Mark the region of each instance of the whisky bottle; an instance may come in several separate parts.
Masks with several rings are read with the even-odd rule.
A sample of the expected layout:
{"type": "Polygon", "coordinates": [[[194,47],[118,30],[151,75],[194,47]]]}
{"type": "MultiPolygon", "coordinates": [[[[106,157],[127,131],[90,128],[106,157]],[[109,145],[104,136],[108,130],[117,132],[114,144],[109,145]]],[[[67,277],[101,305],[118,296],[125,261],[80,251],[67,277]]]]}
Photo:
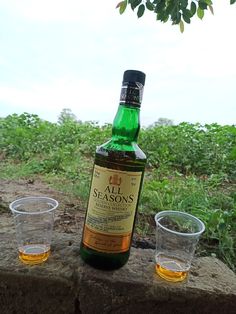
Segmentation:
{"type": "Polygon", "coordinates": [[[97,148],[95,155],[94,165],[87,210],[84,225],[80,250],[80,255],[85,262],[96,268],[108,270],[120,268],[128,261],[136,216],[146,161],[146,157],[144,153],[137,144],[137,140],[140,127],[139,115],[145,81],[145,75],[142,71],[128,70],[124,72],[120,98],[120,102],[117,113],[114,119],[112,127],[112,135],[110,140],[97,148]]]}

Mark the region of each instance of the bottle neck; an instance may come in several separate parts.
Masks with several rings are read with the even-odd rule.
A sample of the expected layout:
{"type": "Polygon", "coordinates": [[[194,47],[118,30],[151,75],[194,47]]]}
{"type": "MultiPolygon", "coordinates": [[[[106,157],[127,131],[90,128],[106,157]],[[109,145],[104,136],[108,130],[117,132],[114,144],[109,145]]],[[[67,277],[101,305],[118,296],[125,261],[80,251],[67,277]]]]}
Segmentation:
{"type": "Polygon", "coordinates": [[[120,103],[117,113],[113,122],[112,133],[112,139],[117,141],[124,142],[137,142],[137,140],[140,128],[140,121],[139,116],[140,108],[128,104],[124,104],[120,103]]]}
{"type": "Polygon", "coordinates": [[[142,101],[143,89],[143,85],[138,82],[123,82],[120,97],[120,104],[117,113],[113,122],[112,135],[112,139],[116,141],[129,143],[137,141],[138,135],[140,128],[140,119],[139,121],[140,106],[142,101]]]}

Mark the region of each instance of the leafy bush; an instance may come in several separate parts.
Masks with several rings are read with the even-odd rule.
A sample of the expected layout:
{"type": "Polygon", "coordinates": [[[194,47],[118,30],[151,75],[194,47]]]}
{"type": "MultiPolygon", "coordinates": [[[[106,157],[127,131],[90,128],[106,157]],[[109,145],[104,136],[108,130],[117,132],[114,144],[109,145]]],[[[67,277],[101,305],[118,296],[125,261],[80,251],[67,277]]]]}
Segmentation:
{"type": "Polygon", "coordinates": [[[219,173],[225,173],[229,176],[235,178],[236,174],[235,164],[236,164],[236,126],[221,126],[217,124],[206,125],[183,123],[176,126],[158,126],[145,129],[142,133],[140,143],[148,157],[150,167],[157,168],[164,165],[169,169],[176,170],[183,174],[209,175],[219,173]]]}

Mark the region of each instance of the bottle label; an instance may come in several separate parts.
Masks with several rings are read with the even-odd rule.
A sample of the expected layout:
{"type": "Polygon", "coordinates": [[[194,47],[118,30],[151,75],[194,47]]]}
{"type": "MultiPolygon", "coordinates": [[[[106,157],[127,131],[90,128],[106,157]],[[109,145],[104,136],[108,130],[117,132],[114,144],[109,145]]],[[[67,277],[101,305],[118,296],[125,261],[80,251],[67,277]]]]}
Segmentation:
{"type": "Polygon", "coordinates": [[[102,167],[95,165],[93,175],[87,213],[84,230],[83,243],[90,248],[103,252],[112,253],[118,253],[128,251],[130,246],[133,226],[141,181],[142,176],[142,172],[135,172],[115,170],[102,167]]]}
{"type": "Polygon", "coordinates": [[[137,82],[131,85],[127,84],[127,85],[122,86],[121,90],[120,99],[120,103],[126,104],[130,104],[137,107],[140,107],[142,101],[143,91],[143,86],[141,83],[137,82]]]}

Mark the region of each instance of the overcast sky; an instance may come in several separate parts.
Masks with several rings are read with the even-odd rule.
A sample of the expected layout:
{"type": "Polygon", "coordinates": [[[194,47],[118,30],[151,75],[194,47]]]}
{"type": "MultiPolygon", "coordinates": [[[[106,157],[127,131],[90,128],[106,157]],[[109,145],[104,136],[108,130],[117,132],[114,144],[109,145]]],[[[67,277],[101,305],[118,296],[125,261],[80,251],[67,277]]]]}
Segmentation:
{"type": "Polygon", "coordinates": [[[148,12],[139,20],[129,8],[121,17],[115,7],[119,0],[88,1],[72,0],[20,0],[0,0],[0,116],[4,117],[9,114],[26,112],[38,114],[41,118],[55,122],[63,108],[69,108],[81,120],[95,120],[101,123],[112,122],[117,109],[123,72],[127,69],[143,70],[147,75],[141,112],[141,125],[148,125],[163,117],[171,119],[176,123],[183,121],[205,123],[236,124],[236,46],[235,41],[236,19],[236,5],[230,5],[228,0],[214,1],[215,16],[208,11],[202,21],[195,17],[189,26],[185,24],[185,32],[181,34],[178,26],[173,26],[169,23],[164,24],[156,21],[154,14],[148,12]]]}

